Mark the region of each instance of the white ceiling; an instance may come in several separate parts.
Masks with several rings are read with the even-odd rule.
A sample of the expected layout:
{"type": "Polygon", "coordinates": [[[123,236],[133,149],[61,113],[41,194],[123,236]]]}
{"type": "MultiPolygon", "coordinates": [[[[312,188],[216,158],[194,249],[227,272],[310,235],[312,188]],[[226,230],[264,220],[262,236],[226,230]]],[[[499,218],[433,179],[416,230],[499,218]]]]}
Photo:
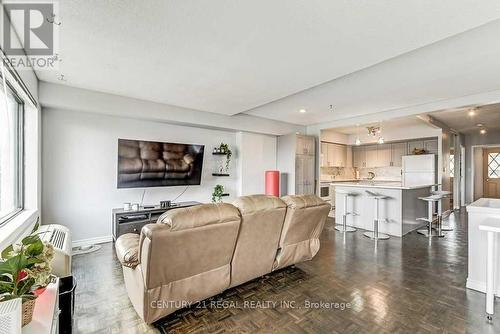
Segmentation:
{"type": "Polygon", "coordinates": [[[480,127],[476,124],[483,124],[485,129],[490,130],[496,130],[500,129],[500,104],[493,104],[477,107],[472,107],[455,110],[444,111],[431,113],[429,115],[447,125],[451,128],[462,133],[469,133],[479,131],[480,127]],[[470,110],[474,110],[475,114],[474,116],[469,116],[470,110]]]}
{"type": "MultiPolygon", "coordinates": [[[[37,75],[41,80],[217,113],[234,114],[249,110],[359,70],[473,28],[500,17],[500,1],[484,0],[478,4],[477,0],[377,0],[344,1],[318,0],[281,0],[265,1],[207,0],[203,1],[185,0],[170,1],[160,0],[139,1],[125,0],[60,0],[60,52],[62,60],[59,73],[38,70],[37,75]],[[57,81],[58,74],[65,74],[66,82],[57,81]]],[[[282,104],[284,100],[253,110],[248,114],[301,124],[313,124],[325,119],[325,99],[307,95],[302,99],[289,98],[290,104],[282,104]],[[296,112],[302,107],[309,111],[303,115],[296,112]]],[[[344,96],[351,100],[356,100],[357,89],[353,89],[344,96]]],[[[398,105],[399,101],[390,100],[382,106],[398,105]]],[[[380,101],[362,100],[364,107],[380,101]]]]}

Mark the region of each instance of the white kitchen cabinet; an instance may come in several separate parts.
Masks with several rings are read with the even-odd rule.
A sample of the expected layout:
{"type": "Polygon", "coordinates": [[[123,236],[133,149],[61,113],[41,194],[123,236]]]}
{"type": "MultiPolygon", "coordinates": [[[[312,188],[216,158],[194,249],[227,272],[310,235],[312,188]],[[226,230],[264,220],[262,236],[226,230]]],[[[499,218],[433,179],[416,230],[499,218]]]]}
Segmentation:
{"type": "Polygon", "coordinates": [[[416,141],[409,141],[408,144],[408,152],[410,155],[415,154],[412,152],[416,149],[420,149],[418,150],[424,149],[424,141],[422,140],[418,140],[416,141]]]}
{"type": "Polygon", "coordinates": [[[336,154],[335,152],[335,148],[331,143],[327,143],[327,164],[329,167],[333,167],[334,165],[334,158],[336,154]]]}
{"type": "Polygon", "coordinates": [[[366,155],[365,148],[362,146],[354,146],[356,147],[352,147],[353,167],[357,168],[361,168],[365,167],[366,159],[366,155]]]}
{"type": "Polygon", "coordinates": [[[335,144],[330,144],[334,146],[333,152],[334,152],[333,162],[333,166],[336,167],[345,167],[346,163],[347,155],[347,148],[345,145],[335,144]]]}
{"type": "Polygon", "coordinates": [[[316,153],[314,152],[315,146],[315,141],[314,137],[298,135],[296,135],[296,154],[305,155],[313,155],[316,153]]]}
{"type": "Polygon", "coordinates": [[[369,146],[365,146],[365,152],[366,160],[365,167],[370,168],[379,167],[377,166],[378,162],[378,150],[377,145],[371,145],[369,146]]]}
{"type": "Polygon", "coordinates": [[[306,136],[293,134],[278,136],[277,155],[277,168],[281,173],[280,192],[281,196],[290,195],[311,194],[315,194],[315,185],[316,181],[315,176],[315,152],[316,138],[311,136],[306,136]]]}
{"type": "Polygon", "coordinates": [[[386,167],[391,165],[392,155],[391,149],[391,145],[389,144],[380,144],[382,145],[377,145],[377,158],[376,167],[386,167]]]}
{"type": "Polygon", "coordinates": [[[353,153],[352,146],[347,146],[346,149],[346,158],[345,167],[350,168],[354,167],[353,166],[353,153]]]}
{"type": "Polygon", "coordinates": [[[335,167],[346,167],[347,163],[347,146],[339,144],[322,142],[321,145],[321,151],[323,152],[322,161],[322,166],[335,167]]]}
{"type": "Polygon", "coordinates": [[[424,150],[428,153],[434,154],[438,154],[438,140],[436,139],[426,139],[428,140],[423,140],[409,141],[408,144],[408,154],[412,155],[415,148],[422,150],[424,150]]]}
{"type": "Polygon", "coordinates": [[[320,166],[323,167],[327,167],[328,165],[328,159],[327,161],[328,153],[328,144],[324,142],[322,142],[320,148],[320,166]]]}
{"type": "Polygon", "coordinates": [[[434,154],[438,154],[438,141],[437,139],[434,139],[430,140],[425,140],[423,143],[424,149],[425,149],[427,153],[434,154]]]}
{"type": "Polygon", "coordinates": [[[407,154],[407,144],[408,143],[405,142],[401,143],[395,143],[391,144],[391,166],[398,167],[402,167],[402,157],[407,154]]]}

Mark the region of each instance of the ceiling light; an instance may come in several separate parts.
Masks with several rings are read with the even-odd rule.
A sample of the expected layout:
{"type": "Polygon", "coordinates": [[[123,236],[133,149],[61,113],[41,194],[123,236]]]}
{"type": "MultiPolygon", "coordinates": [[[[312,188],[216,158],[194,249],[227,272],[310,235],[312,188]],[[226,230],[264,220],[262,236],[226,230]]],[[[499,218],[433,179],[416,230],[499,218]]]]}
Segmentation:
{"type": "Polygon", "coordinates": [[[384,144],[384,138],[383,137],[379,137],[378,141],[376,142],[379,144],[384,144]]]}
{"type": "Polygon", "coordinates": [[[299,112],[302,113],[306,113],[306,110],[304,109],[300,109],[299,112]]]}
{"type": "Polygon", "coordinates": [[[357,146],[361,145],[361,141],[359,137],[357,137],[355,141],[355,145],[357,146]]]}
{"type": "Polygon", "coordinates": [[[471,118],[472,117],[476,115],[476,113],[474,109],[473,109],[469,111],[468,114],[471,118]]]}
{"type": "Polygon", "coordinates": [[[481,132],[479,133],[483,135],[487,133],[487,130],[485,129],[481,129],[480,131],[481,132]]]}
{"type": "Polygon", "coordinates": [[[478,123],[477,122],[476,127],[482,127],[485,126],[481,123],[478,123]]]}

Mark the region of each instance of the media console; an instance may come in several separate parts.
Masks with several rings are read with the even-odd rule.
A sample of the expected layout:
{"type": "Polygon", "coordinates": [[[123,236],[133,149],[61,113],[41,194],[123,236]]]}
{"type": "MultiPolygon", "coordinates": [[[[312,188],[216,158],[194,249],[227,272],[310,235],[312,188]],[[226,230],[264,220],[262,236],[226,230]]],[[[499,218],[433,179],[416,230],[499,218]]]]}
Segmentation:
{"type": "Polygon", "coordinates": [[[193,206],[201,204],[201,203],[193,201],[181,202],[171,204],[171,206],[167,207],[154,206],[152,207],[140,207],[139,210],[125,210],[122,208],[116,208],[112,210],[113,227],[112,228],[113,238],[114,242],[120,235],[128,233],[135,233],[139,234],[144,225],[156,222],[163,213],[169,210],[193,206]]]}

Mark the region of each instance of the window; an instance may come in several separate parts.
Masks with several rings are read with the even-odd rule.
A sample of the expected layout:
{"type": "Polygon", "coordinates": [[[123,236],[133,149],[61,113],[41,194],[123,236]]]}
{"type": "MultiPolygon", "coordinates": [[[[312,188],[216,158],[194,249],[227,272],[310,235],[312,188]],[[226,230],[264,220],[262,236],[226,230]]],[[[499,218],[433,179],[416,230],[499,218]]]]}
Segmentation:
{"type": "Polygon", "coordinates": [[[23,167],[24,163],[23,146],[23,139],[24,135],[23,130],[24,109],[21,101],[9,86],[6,92],[2,88],[0,77],[0,226],[23,209],[23,167]]]}
{"type": "Polygon", "coordinates": [[[500,178],[500,153],[496,152],[491,152],[493,153],[488,153],[488,178],[500,178]]]}
{"type": "Polygon", "coordinates": [[[454,154],[451,154],[449,160],[449,175],[452,179],[454,177],[455,163],[455,158],[454,154]]]}

